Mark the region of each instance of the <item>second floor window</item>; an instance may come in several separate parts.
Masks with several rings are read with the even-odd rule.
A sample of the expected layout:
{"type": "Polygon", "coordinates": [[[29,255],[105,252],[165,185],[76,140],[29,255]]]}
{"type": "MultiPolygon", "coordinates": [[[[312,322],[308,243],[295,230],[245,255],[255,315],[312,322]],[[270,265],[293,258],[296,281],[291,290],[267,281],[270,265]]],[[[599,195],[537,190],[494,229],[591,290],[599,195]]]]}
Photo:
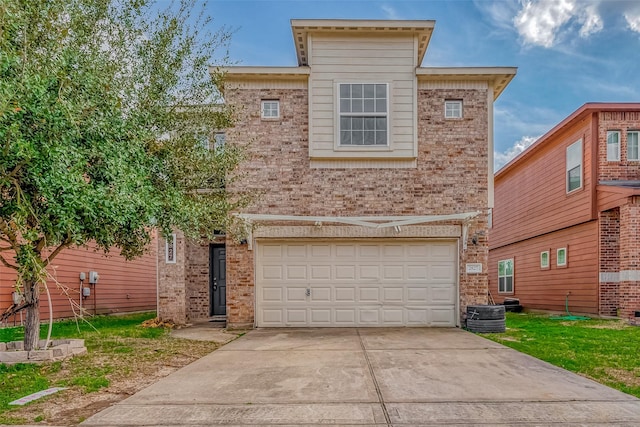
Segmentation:
{"type": "Polygon", "coordinates": [[[627,134],[627,160],[636,161],[640,160],[639,151],[639,137],[640,131],[629,131],[627,134]]]}
{"type": "Polygon", "coordinates": [[[607,131],[607,161],[620,161],[620,131],[607,131]]]}
{"type": "Polygon", "coordinates": [[[462,118],[462,100],[445,100],[445,118],[449,119],[454,118],[462,118]]]}
{"type": "Polygon", "coordinates": [[[566,171],[567,193],[574,191],[582,187],[582,140],[578,140],[566,148],[566,171]]]}
{"type": "Polygon", "coordinates": [[[388,91],[387,84],[339,84],[339,146],[388,146],[388,91]]]}
{"type": "Polygon", "coordinates": [[[263,100],[261,103],[261,110],[262,112],[261,117],[264,119],[276,119],[280,117],[279,110],[279,100],[263,100]]]}

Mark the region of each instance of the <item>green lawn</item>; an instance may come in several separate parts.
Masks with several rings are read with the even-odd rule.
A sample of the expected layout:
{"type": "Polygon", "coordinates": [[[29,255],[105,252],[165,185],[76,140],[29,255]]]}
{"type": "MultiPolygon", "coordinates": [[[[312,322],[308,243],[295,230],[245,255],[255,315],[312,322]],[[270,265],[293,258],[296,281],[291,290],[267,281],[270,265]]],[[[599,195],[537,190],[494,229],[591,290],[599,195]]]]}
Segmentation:
{"type": "MultiPolygon", "coordinates": [[[[16,424],[36,422],[43,420],[63,424],[71,420],[50,419],[47,415],[47,400],[65,399],[65,395],[81,396],[98,391],[121,381],[130,381],[132,377],[150,375],[164,366],[181,366],[216,349],[218,344],[182,340],[169,337],[167,328],[142,328],[141,322],[155,317],[155,312],[122,316],[101,316],[90,319],[91,325],[69,321],[54,323],[52,338],[84,338],[88,354],[58,362],[35,364],[0,365],[0,424],[16,424]],[[65,391],[22,407],[9,406],[8,402],[50,387],[69,387],[70,391],[65,391]]],[[[14,341],[23,339],[23,328],[0,328],[0,342],[14,341]]],[[[47,326],[43,325],[41,329],[41,338],[46,338],[47,326]]],[[[85,414],[80,414],[78,419],[70,421],[74,423],[81,421],[85,414]]]]}
{"type": "Polygon", "coordinates": [[[574,321],[555,320],[546,315],[542,315],[507,313],[507,332],[499,334],[482,334],[487,338],[555,365],[580,374],[606,385],[632,395],[640,397],[640,327],[630,326],[623,321],[597,319],[574,321]]]}

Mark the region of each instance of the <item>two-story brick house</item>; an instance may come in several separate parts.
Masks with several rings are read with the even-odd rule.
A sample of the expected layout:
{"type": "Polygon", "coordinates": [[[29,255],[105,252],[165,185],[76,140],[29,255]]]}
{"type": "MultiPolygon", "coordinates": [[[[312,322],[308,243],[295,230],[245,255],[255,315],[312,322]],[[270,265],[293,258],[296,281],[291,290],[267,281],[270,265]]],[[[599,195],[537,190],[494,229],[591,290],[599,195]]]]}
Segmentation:
{"type": "Polygon", "coordinates": [[[247,223],[246,232],[210,247],[210,259],[205,246],[190,245],[177,236],[175,249],[179,260],[173,265],[164,264],[164,247],[160,246],[160,315],[178,322],[195,319],[197,308],[211,304],[209,314],[213,314],[221,285],[226,285],[226,315],[229,326],[281,327],[286,326],[457,326],[467,304],[487,303],[487,219],[492,195],[493,103],[515,75],[515,67],[439,68],[421,66],[434,26],[434,21],[292,20],[292,29],[298,61],[297,67],[231,67],[226,70],[224,98],[237,112],[236,126],[226,130],[226,144],[240,144],[247,154],[236,181],[226,188],[232,193],[249,191],[256,196],[252,205],[238,215],[247,223]],[[214,250],[227,252],[223,267],[214,250]],[[210,287],[202,283],[211,264],[210,287]]]}
{"type": "Polygon", "coordinates": [[[495,206],[490,233],[490,290],[499,302],[504,296],[517,297],[526,308],[554,310],[564,310],[567,301],[571,311],[629,318],[635,310],[640,310],[640,161],[638,140],[640,132],[640,103],[587,103],[556,126],[515,159],[495,174],[495,206]]]}

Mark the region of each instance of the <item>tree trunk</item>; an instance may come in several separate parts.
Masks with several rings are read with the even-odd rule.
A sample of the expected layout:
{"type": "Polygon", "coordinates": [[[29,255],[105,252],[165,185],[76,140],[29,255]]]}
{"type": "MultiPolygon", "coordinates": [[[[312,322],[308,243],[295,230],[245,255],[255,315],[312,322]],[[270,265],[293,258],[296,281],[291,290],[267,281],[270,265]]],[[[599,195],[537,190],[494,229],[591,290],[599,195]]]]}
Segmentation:
{"type": "Polygon", "coordinates": [[[30,281],[24,284],[25,295],[25,300],[28,305],[26,311],[24,345],[24,350],[29,351],[38,348],[40,328],[39,297],[39,284],[34,281],[30,281]]]}

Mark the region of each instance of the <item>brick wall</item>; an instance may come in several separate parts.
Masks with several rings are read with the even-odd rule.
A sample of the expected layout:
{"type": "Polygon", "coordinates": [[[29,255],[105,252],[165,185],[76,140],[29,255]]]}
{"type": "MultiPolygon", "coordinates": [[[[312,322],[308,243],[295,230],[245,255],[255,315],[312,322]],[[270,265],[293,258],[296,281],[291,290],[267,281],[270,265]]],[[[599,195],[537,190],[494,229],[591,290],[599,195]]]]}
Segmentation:
{"type": "Polygon", "coordinates": [[[186,299],[186,319],[189,321],[208,318],[210,310],[209,291],[209,242],[187,242],[186,249],[186,267],[185,271],[186,275],[185,285],[186,299]]]}
{"type": "Polygon", "coordinates": [[[640,112],[630,112],[603,112],[599,113],[599,168],[599,180],[640,180],[640,161],[627,161],[627,130],[638,130],[640,127],[640,112]],[[607,131],[620,131],[620,161],[610,162],[606,160],[607,156],[607,131]]]}
{"type": "Polygon", "coordinates": [[[621,278],[619,286],[619,301],[620,311],[619,315],[624,319],[632,317],[635,310],[640,310],[640,200],[640,196],[629,197],[629,202],[620,208],[620,264],[621,278]]]}
{"type": "Polygon", "coordinates": [[[186,269],[186,241],[182,233],[177,232],[176,235],[176,263],[166,263],[166,241],[162,238],[158,238],[158,316],[164,320],[173,322],[177,324],[183,324],[187,322],[186,287],[185,277],[186,269]]]}
{"type": "Polygon", "coordinates": [[[605,279],[600,281],[600,306],[599,311],[601,315],[612,316],[616,316],[619,303],[618,298],[618,293],[619,283],[616,281],[605,280],[609,273],[617,274],[620,269],[620,210],[617,208],[599,213],[599,270],[601,274],[605,279]]]}
{"type": "MultiPolygon", "coordinates": [[[[258,197],[246,213],[332,216],[417,215],[448,214],[487,210],[488,147],[487,90],[455,90],[433,89],[419,91],[418,150],[417,169],[311,169],[308,154],[308,91],[300,89],[230,89],[225,94],[226,100],[238,110],[237,126],[227,131],[227,143],[244,145],[248,158],[239,169],[243,175],[228,187],[231,192],[250,191],[258,197]],[[281,120],[260,120],[260,99],[280,99],[281,120]],[[464,99],[464,119],[444,120],[444,99],[464,99]]],[[[246,246],[227,242],[227,282],[228,320],[229,324],[253,322],[254,306],[253,288],[254,282],[253,255],[246,246]]],[[[469,236],[478,235],[478,244],[470,246],[460,259],[461,310],[469,303],[485,303],[487,296],[487,217],[483,214],[471,225],[469,236]],[[463,272],[465,262],[482,262],[484,274],[466,276],[463,272]]]]}

